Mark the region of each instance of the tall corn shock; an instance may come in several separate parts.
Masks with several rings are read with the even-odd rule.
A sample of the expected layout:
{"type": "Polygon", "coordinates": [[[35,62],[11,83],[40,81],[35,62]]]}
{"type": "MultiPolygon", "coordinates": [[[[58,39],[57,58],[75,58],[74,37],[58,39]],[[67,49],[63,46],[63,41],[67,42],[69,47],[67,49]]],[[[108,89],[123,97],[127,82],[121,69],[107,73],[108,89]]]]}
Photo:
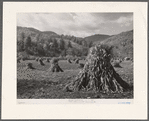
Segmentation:
{"type": "Polygon", "coordinates": [[[68,88],[75,91],[84,90],[104,91],[105,92],[122,92],[126,90],[130,89],[130,88],[129,84],[122,80],[122,79],[119,75],[114,69],[110,62],[110,55],[111,57],[109,50],[103,45],[98,45],[96,46],[91,48],[88,55],[86,59],[86,62],[84,68],[80,72],[74,81],[67,85],[68,88]]]}

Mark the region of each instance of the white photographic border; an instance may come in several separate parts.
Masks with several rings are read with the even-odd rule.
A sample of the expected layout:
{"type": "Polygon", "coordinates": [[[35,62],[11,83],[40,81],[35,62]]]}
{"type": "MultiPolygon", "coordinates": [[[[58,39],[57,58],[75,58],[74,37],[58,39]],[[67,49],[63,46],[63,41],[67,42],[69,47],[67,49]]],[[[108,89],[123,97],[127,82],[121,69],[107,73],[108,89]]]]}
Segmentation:
{"type": "Polygon", "coordinates": [[[1,118],[4,119],[147,119],[147,73],[147,43],[148,45],[147,36],[147,29],[148,25],[147,11],[148,2],[3,2],[3,35],[2,72],[2,107],[1,118]],[[30,99],[22,100],[18,100],[17,97],[17,65],[16,56],[17,58],[16,50],[17,52],[16,46],[17,46],[16,42],[17,38],[16,37],[17,33],[16,18],[17,13],[32,13],[48,13],[55,12],[53,13],[76,12],[133,12],[134,42],[134,99],[111,99],[95,100],[91,99],[85,100],[80,99],[78,100],[71,100],[59,99],[55,100],[53,99],[45,100],[41,99],[37,100],[30,99]]]}

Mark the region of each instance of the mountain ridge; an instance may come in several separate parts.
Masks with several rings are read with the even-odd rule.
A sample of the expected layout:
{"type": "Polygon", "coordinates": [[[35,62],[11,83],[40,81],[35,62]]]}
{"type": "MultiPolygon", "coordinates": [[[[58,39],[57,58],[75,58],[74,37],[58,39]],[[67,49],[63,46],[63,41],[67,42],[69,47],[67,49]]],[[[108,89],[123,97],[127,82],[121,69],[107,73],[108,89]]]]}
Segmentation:
{"type": "Polygon", "coordinates": [[[92,46],[99,44],[107,44],[111,46],[113,46],[113,48],[115,55],[124,57],[127,56],[133,58],[133,30],[126,31],[115,35],[97,34],[85,37],[84,38],[67,35],[59,35],[56,33],[52,31],[41,31],[37,29],[29,27],[23,27],[17,26],[17,41],[20,41],[22,38],[22,34],[23,32],[25,37],[26,37],[30,36],[32,41],[35,42],[39,43],[43,43],[43,44],[48,42],[49,40],[54,38],[55,39],[59,42],[62,38],[65,41],[66,45],[66,47],[70,40],[71,45],[72,43],[72,48],[73,48],[81,52],[84,52],[84,49],[90,48],[85,46],[81,43],[84,42],[84,41],[88,43],[92,42],[92,46]],[[73,39],[78,39],[74,41],[73,39]]]}
{"type": "Polygon", "coordinates": [[[95,43],[98,44],[106,44],[112,46],[113,46],[113,53],[118,56],[122,58],[127,57],[133,58],[133,30],[129,30],[131,31],[122,32],[116,35],[111,36],[111,37],[106,39],[103,41],[99,43],[95,43]]]}

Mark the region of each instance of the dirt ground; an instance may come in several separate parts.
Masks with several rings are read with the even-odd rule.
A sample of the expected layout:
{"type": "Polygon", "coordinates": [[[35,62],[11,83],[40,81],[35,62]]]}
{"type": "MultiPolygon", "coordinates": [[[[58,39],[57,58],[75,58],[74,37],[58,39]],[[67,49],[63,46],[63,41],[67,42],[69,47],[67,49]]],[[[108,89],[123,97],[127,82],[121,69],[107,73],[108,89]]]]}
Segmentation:
{"type": "MultiPolygon", "coordinates": [[[[60,60],[59,62],[59,66],[65,71],[63,72],[53,73],[48,70],[50,67],[50,63],[43,61],[45,65],[44,66],[40,65],[37,61],[33,60],[27,60],[25,61],[20,61],[22,62],[17,64],[17,98],[20,99],[75,99],[79,98],[82,99],[86,99],[90,98],[92,99],[96,98],[105,99],[116,99],[114,98],[121,99],[132,99],[133,97],[133,91],[131,91],[120,93],[107,93],[99,92],[97,93],[92,91],[84,92],[86,91],[72,92],[67,92],[63,90],[63,89],[66,84],[67,83],[71,81],[76,77],[80,70],[79,65],[74,63],[75,62],[69,63],[65,60],[60,60]],[[29,62],[33,63],[32,64],[35,69],[26,69],[25,64],[29,62]]],[[[133,85],[133,63],[130,61],[125,61],[120,64],[122,68],[115,68],[116,72],[119,73],[122,78],[127,82],[132,85],[133,85]]],[[[85,63],[85,61],[81,59],[80,63],[85,63]]]]}

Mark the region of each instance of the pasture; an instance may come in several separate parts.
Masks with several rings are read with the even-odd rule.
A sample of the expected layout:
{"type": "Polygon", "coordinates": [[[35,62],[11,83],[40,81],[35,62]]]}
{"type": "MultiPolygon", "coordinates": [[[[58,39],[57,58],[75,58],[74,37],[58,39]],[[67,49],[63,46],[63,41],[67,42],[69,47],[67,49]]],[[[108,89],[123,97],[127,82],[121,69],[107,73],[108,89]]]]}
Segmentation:
{"type": "MultiPolygon", "coordinates": [[[[26,60],[24,61],[19,62],[21,63],[17,63],[17,98],[20,99],[75,99],[79,98],[82,99],[93,98],[106,99],[108,98],[112,99],[116,98],[121,99],[129,99],[133,98],[133,91],[129,91],[121,93],[107,93],[99,92],[97,93],[92,91],[84,92],[86,91],[72,92],[67,92],[63,90],[66,84],[75,79],[75,78],[79,72],[80,71],[79,64],[75,64],[73,60],[72,63],[68,63],[67,60],[61,60],[59,61],[59,65],[63,70],[65,72],[51,72],[48,70],[50,67],[50,63],[45,61],[42,62],[46,65],[42,66],[37,61],[33,60],[26,60]],[[26,69],[26,63],[30,63],[29,62],[33,64],[34,69],[26,69]]],[[[133,85],[133,65],[131,61],[123,61],[121,64],[120,62],[121,68],[115,68],[116,71],[122,78],[124,80],[130,84],[133,85]]],[[[79,63],[85,63],[85,60],[80,60],[79,63]]]]}

